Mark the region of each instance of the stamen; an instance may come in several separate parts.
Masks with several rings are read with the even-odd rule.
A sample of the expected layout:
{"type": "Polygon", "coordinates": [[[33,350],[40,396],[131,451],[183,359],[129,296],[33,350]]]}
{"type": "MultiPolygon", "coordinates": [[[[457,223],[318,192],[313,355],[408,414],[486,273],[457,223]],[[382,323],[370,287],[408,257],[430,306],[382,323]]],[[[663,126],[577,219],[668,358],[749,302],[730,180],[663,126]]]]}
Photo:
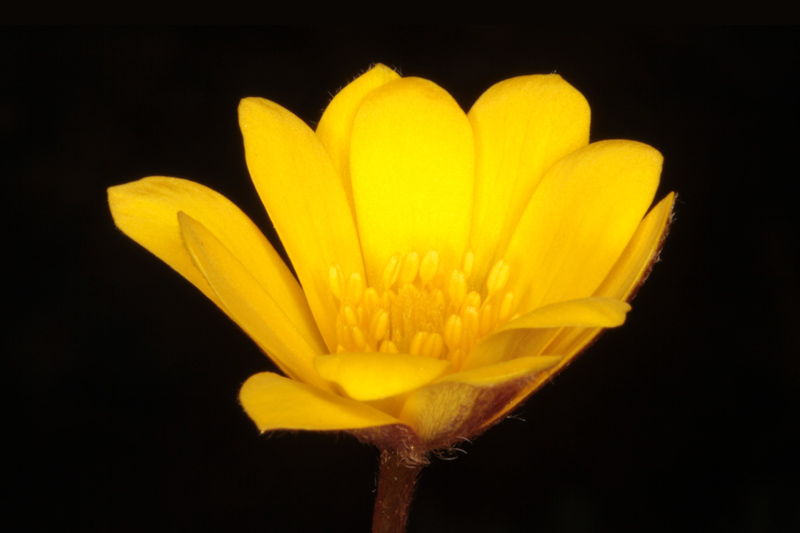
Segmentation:
{"type": "Polygon", "coordinates": [[[397,253],[390,258],[384,270],[383,277],[384,286],[387,290],[391,288],[397,279],[400,269],[402,261],[402,254],[397,253]]]}
{"type": "Polygon", "coordinates": [[[365,288],[364,280],[359,273],[352,273],[348,278],[346,290],[344,298],[345,301],[352,304],[356,304],[360,302],[364,294],[365,288]]]}
{"type": "Polygon", "coordinates": [[[339,335],[340,339],[340,345],[344,347],[344,351],[351,351],[353,345],[352,334],[352,330],[351,332],[353,326],[349,325],[345,325],[340,331],[339,335]]]}
{"type": "Polygon", "coordinates": [[[342,315],[344,319],[345,324],[352,326],[358,325],[359,322],[358,317],[354,308],[348,305],[342,306],[342,315]]]}
{"type": "Polygon", "coordinates": [[[373,317],[370,326],[370,334],[373,340],[376,342],[382,341],[388,332],[389,324],[389,314],[383,310],[379,310],[373,317]]]}
{"type": "Polygon", "coordinates": [[[467,307],[461,314],[463,322],[463,326],[465,331],[468,335],[473,333],[477,334],[479,330],[479,323],[480,321],[478,312],[476,308],[472,307],[467,307]]]}
{"type": "Polygon", "coordinates": [[[454,270],[451,274],[448,287],[448,291],[451,303],[457,308],[459,308],[466,294],[466,280],[463,272],[459,270],[454,270]]]}
{"type": "Polygon", "coordinates": [[[474,254],[472,250],[468,250],[465,254],[462,266],[462,270],[466,279],[470,278],[473,270],[474,264],[474,254]]]}
{"type": "Polygon", "coordinates": [[[471,250],[465,252],[460,268],[450,269],[453,265],[444,265],[438,250],[429,250],[421,257],[415,250],[405,254],[396,253],[390,257],[383,271],[383,287],[367,287],[365,277],[360,273],[344,273],[338,264],[331,265],[328,272],[331,291],[339,305],[336,321],[337,344],[336,352],[360,352],[405,353],[434,358],[446,358],[457,372],[478,340],[494,331],[515,316],[515,299],[512,291],[504,292],[509,278],[509,265],[502,259],[491,268],[486,280],[474,280],[469,286],[478,287],[485,283],[485,292],[469,291],[467,282],[474,269],[475,257],[471,250]]]}
{"type": "Polygon", "coordinates": [[[492,305],[488,303],[480,310],[480,324],[479,333],[481,337],[485,336],[492,331],[495,327],[495,322],[492,305]]]}
{"type": "Polygon", "coordinates": [[[472,307],[476,309],[480,308],[481,302],[481,298],[479,293],[475,291],[472,291],[466,295],[461,306],[461,312],[468,307],[472,307]]]}
{"type": "Polygon", "coordinates": [[[359,326],[363,326],[366,324],[365,317],[365,310],[363,306],[359,304],[356,308],[356,310],[357,322],[359,326]]]}
{"type": "Polygon", "coordinates": [[[366,340],[363,331],[357,326],[352,326],[350,334],[352,339],[352,344],[355,351],[364,351],[366,346],[366,340]]]}
{"type": "Polygon", "coordinates": [[[390,290],[386,290],[381,296],[380,300],[380,304],[383,309],[390,309],[396,297],[395,293],[390,290]]]}
{"type": "Polygon", "coordinates": [[[455,368],[461,368],[464,357],[464,350],[460,348],[453,350],[448,353],[447,358],[455,368]]]}
{"type": "Polygon", "coordinates": [[[430,250],[425,255],[420,265],[419,276],[423,286],[427,285],[437,274],[439,266],[439,254],[434,250],[430,250]]]}
{"type": "Polygon", "coordinates": [[[409,353],[413,355],[421,355],[422,349],[423,344],[428,335],[426,332],[419,331],[415,334],[412,339],[409,348],[409,353]]]}
{"type": "Polygon", "coordinates": [[[432,294],[434,302],[435,302],[436,306],[443,309],[446,308],[446,302],[444,294],[441,289],[436,289],[432,294]]]}
{"type": "Polygon", "coordinates": [[[463,328],[461,316],[452,313],[448,318],[445,324],[444,333],[444,340],[450,350],[454,350],[461,344],[463,333],[463,328]]]}
{"type": "Polygon", "coordinates": [[[376,289],[370,287],[365,290],[363,298],[364,308],[369,314],[373,314],[379,308],[380,304],[380,298],[376,289]]]}
{"type": "Polygon", "coordinates": [[[421,355],[428,357],[435,358],[439,357],[444,347],[444,344],[441,336],[437,333],[433,333],[428,335],[423,341],[421,349],[421,355]]]}
{"type": "Polygon", "coordinates": [[[342,300],[344,281],[343,274],[341,268],[338,264],[333,264],[329,270],[329,279],[331,290],[334,296],[340,301],[342,300]]]}
{"type": "Polygon", "coordinates": [[[499,309],[498,314],[498,323],[501,324],[505,323],[511,314],[513,304],[514,296],[512,292],[507,292],[504,296],[499,309]]]}
{"type": "Polygon", "coordinates": [[[386,340],[381,343],[380,350],[381,353],[399,353],[399,352],[395,344],[390,340],[386,340]]]}
{"type": "Polygon", "coordinates": [[[497,293],[504,288],[508,280],[509,274],[509,266],[505,261],[501,259],[492,268],[487,279],[487,289],[490,296],[497,293]]]}
{"type": "Polygon", "coordinates": [[[399,281],[400,287],[413,282],[417,275],[420,263],[419,255],[415,252],[411,252],[404,257],[399,277],[399,281]]]}

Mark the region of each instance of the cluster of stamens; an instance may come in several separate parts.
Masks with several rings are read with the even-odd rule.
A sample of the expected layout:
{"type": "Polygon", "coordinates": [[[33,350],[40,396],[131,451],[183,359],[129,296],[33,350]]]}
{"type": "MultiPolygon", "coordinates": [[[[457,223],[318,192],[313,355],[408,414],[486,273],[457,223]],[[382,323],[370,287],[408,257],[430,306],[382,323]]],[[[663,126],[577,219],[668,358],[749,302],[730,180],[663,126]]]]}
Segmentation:
{"type": "Polygon", "coordinates": [[[471,251],[466,253],[460,267],[446,273],[440,264],[439,254],[433,249],[421,256],[415,252],[393,255],[384,268],[381,288],[367,287],[362,274],[354,273],[345,278],[339,264],[331,265],[329,272],[331,289],[340,304],[336,325],[337,337],[337,352],[365,352],[404,353],[446,359],[458,367],[477,341],[513,318],[514,296],[511,291],[504,291],[509,275],[509,265],[501,259],[492,267],[481,292],[468,290],[470,276],[473,270],[474,256],[471,251]]]}

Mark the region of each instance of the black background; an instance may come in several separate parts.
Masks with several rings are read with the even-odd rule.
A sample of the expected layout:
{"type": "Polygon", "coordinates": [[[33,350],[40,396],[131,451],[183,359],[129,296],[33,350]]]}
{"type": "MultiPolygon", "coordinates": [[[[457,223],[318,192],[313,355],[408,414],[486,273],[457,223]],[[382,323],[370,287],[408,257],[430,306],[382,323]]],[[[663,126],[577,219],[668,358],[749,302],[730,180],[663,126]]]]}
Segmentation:
{"type": "Polygon", "coordinates": [[[189,178],[219,191],[240,206],[267,233],[271,226],[246,172],[235,108],[241,97],[262,96],[276,101],[313,125],[335,91],[375,61],[443,85],[466,110],[493,83],[516,75],[557,72],[585,95],[593,110],[592,140],[624,138],[650,143],[666,156],[659,196],[678,190],[677,220],[655,271],[634,302],[626,326],[609,332],[585,355],[510,418],[465,448],[455,461],[436,461],[422,473],[409,531],[796,531],[800,523],[799,439],[800,405],[800,296],[796,225],[798,29],[559,29],[528,27],[330,27],[241,29],[6,29],[0,37],[3,212],[4,375],[6,396],[4,439],[13,451],[5,458],[6,524],[88,531],[369,531],[377,452],[347,436],[301,433],[260,436],[236,402],[239,386],[249,375],[272,368],[253,343],[191,285],[115,229],[107,208],[105,188],[155,174],[189,178]]]}

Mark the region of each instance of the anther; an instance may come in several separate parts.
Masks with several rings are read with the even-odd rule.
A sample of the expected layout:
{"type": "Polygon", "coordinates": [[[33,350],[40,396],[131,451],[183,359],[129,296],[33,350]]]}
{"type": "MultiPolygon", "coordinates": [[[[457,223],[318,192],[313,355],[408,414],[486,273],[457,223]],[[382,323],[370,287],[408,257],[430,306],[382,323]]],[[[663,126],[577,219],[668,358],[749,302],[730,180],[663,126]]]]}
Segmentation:
{"type": "Polygon", "coordinates": [[[462,317],[464,330],[471,333],[476,334],[479,332],[479,315],[477,309],[473,307],[468,307],[463,311],[461,315],[462,317]]]}
{"type": "Polygon", "coordinates": [[[380,306],[384,309],[390,309],[396,297],[395,293],[391,290],[387,290],[380,296],[380,306]]]}
{"type": "Polygon", "coordinates": [[[389,323],[389,314],[383,310],[379,310],[373,317],[370,324],[370,335],[375,342],[381,341],[385,336],[388,331],[389,323]]]}
{"type": "Polygon", "coordinates": [[[459,270],[454,270],[450,277],[448,285],[448,291],[451,302],[456,309],[460,308],[462,302],[466,294],[466,283],[464,273],[459,270]]]}
{"type": "Polygon", "coordinates": [[[329,269],[329,281],[331,290],[334,296],[340,301],[342,300],[344,285],[344,280],[341,268],[338,264],[333,264],[329,269]]]}
{"type": "Polygon", "coordinates": [[[444,340],[448,347],[452,350],[456,349],[461,344],[463,332],[462,320],[460,316],[452,313],[446,320],[444,328],[444,340]]]}
{"type": "Polygon", "coordinates": [[[347,303],[356,304],[360,302],[364,294],[365,286],[362,276],[358,273],[352,273],[348,279],[344,299],[347,303]]]}
{"type": "Polygon", "coordinates": [[[465,251],[460,268],[444,273],[441,258],[437,250],[429,250],[421,256],[415,250],[406,254],[396,253],[390,257],[383,271],[383,287],[367,287],[363,273],[357,272],[345,276],[338,263],[329,267],[329,281],[331,293],[339,301],[339,311],[336,317],[337,352],[358,352],[405,353],[436,358],[445,357],[458,369],[478,340],[515,316],[516,304],[512,292],[504,292],[509,276],[509,265],[503,260],[498,261],[491,269],[486,281],[486,292],[469,291],[467,281],[474,269],[475,257],[471,250],[465,251]]]}
{"type": "Polygon", "coordinates": [[[419,331],[415,334],[412,339],[409,348],[409,353],[412,355],[422,355],[422,347],[425,340],[428,335],[426,332],[419,331]]]}
{"type": "Polygon", "coordinates": [[[431,250],[426,253],[421,262],[419,270],[419,276],[423,286],[427,285],[437,274],[439,266],[439,254],[435,250],[431,250]]]}
{"type": "Polygon", "coordinates": [[[448,355],[448,359],[451,363],[456,369],[460,369],[463,361],[464,355],[463,357],[464,352],[461,348],[457,348],[452,350],[448,355]]]}
{"type": "Polygon", "coordinates": [[[400,287],[413,282],[417,275],[420,263],[419,255],[415,252],[411,252],[404,257],[400,271],[399,278],[399,283],[400,287]]]}
{"type": "Polygon", "coordinates": [[[468,250],[465,254],[463,261],[462,267],[462,271],[464,272],[465,279],[469,279],[471,275],[474,265],[474,254],[472,250],[468,250]]]}
{"type": "Polygon", "coordinates": [[[436,304],[440,309],[444,309],[446,303],[444,293],[440,289],[436,289],[432,294],[433,295],[433,299],[436,304]]]}
{"type": "Polygon", "coordinates": [[[355,309],[348,305],[344,305],[341,310],[342,314],[345,324],[352,326],[358,325],[359,322],[357,314],[355,309]]]}
{"type": "Polygon", "coordinates": [[[433,333],[426,336],[422,343],[420,354],[426,356],[426,357],[437,358],[441,355],[444,345],[441,335],[433,333]]]}
{"type": "Polygon", "coordinates": [[[353,345],[356,351],[360,352],[365,350],[366,344],[366,340],[363,331],[357,326],[353,326],[350,332],[353,345]]]}
{"type": "Polygon", "coordinates": [[[402,261],[402,255],[396,252],[388,261],[383,273],[383,279],[384,285],[387,290],[395,283],[399,273],[402,261]]]}
{"type": "Polygon", "coordinates": [[[345,351],[352,351],[353,344],[351,330],[353,326],[349,325],[345,325],[340,331],[339,336],[340,344],[344,347],[345,351]]]}
{"type": "Polygon", "coordinates": [[[513,301],[514,300],[513,293],[509,291],[504,296],[500,305],[497,319],[500,324],[505,323],[510,316],[512,311],[513,301]]]}
{"type": "Polygon", "coordinates": [[[479,332],[481,337],[482,337],[488,334],[494,329],[495,323],[492,306],[491,304],[486,304],[480,311],[480,326],[479,332]]]}
{"type": "Polygon", "coordinates": [[[380,346],[379,352],[384,353],[399,353],[399,352],[394,342],[390,340],[384,340],[380,346]]]}
{"type": "Polygon", "coordinates": [[[508,280],[509,274],[509,266],[505,261],[501,259],[492,268],[487,279],[487,286],[488,294],[492,295],[498,292],[504,288],[508,280]]]}
{"type": "Polygon", "coordinates": [[[472,307],[476,309],[480,308],[481,302],[481,298],[479,293],[475,291],[472,291],[467,294],[462,303],[461,308],[462,311],[468,307],[472,307]]]}
{"type": "Polygon", "coordinates": [[[370,314],[374,313],[378,307],[380,302],[380,298],[376,289],[370,287],[365,290],[363,298],[363,304],[366,311],[370,314]]]}

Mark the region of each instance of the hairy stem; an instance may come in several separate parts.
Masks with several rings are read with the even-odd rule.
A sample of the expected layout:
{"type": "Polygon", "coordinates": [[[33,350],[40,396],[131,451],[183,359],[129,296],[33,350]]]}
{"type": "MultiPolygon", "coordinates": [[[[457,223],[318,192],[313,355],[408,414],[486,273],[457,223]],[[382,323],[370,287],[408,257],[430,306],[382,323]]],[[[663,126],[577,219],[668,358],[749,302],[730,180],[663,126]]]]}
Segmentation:
{"type": "Polygon", "coordinates": [[[402,457],[393,449],[381,449],[378,487],[373,520],[373,533],[405,533],[410,505],[422,465],[405,463],[402,457]]]}

